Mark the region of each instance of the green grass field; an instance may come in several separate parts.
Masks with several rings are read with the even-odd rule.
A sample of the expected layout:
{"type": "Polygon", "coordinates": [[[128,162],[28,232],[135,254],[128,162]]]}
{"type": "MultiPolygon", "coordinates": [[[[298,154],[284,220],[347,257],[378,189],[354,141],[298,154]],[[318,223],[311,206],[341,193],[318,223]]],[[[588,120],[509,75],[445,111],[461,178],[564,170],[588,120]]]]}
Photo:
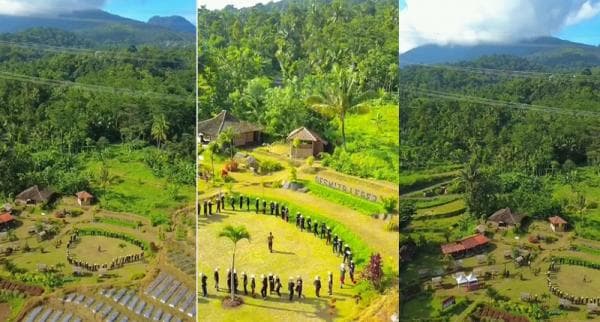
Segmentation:
{"type": "Polygon", "coordinates": [[[209,274],[209,299],[201,298],[198,311],[203,313],[203,317],[208,321],[307,321],[344,320],[340,317],[352,314],[355,307],[352,297],[354,294],[353,287],[340,288],[338,269],[342,259],[334,255],[324,241],[306,232],[300,232],[293,224],[289,224],[276,217],[262,214],[257,215],[252,212],[227,212],[207,218],[201,216],[199,220],[199,240],[198,259],[200,271],[209,274]],[[239,242],[236,252],[236,269],[239,275],[243,271],[257,276],[257,287],[260,288],[259,275],[271,273],[281,276],[285,295],[281,299],[274,295],[265,300],[259,297],[244,296],[245,305],[234,309],[223,309],[220,302],[227,294],[226,290],[215,294],[212,277],[213,269],[219,266],[222,278],[220,287],[225,287],[225,269],[231,265],[232,243],[225,239],[220,239],[216,236],[225,224],[244,225],[249,230],[252,240],[239,242]],[[290,276],[295,277],[300,274],[304,281],[304,291],[306,299],[289,302],[287,298],[287,281],[290,276]],[[327,295],[326,286],[321,290],[322,298],[316,298],[312,282],[317,274],[325,282],[328,270],[334,273],[334,293],[332,297],[327,295]],[[267,245],[267,237],[270,231],[274,234],[274,253],[269,253],[267,245]],[[335,309],[331,310],[332,299],[335,299],[335,309]]]}
{"type": "Polygon", "coordinates": [[[121,256],[125,256],[141,252],[141,248],[122,240],[100,236],[81,236],[79,240],[71,251],[74,257],[92,263],[100,263],[98,264],[110,263],[115,258],[121,256]]]}
{"type": "MultiPolygon", "coordinates": [[[[156,177],[151,170],[143,161],[145,150],[136,150],[129,152],[122,146],[114,146],[110,148],[111,158],[107,160],[109,171],[112,181],[106,188],[96,187],[100,207],[105,209],[118,212],[127,212],[145,216],[154,220],[169,218],[171,213],[183,204],[195,203],[195,191],[193,186],[180,186],[176,196],[172,196],[167,192],[169,185],[166,179],[156,177]]],[[[96,158],[88,157],[84,160],[92,174],[97,175],[101,168],[103,162],[96,158]]]]}

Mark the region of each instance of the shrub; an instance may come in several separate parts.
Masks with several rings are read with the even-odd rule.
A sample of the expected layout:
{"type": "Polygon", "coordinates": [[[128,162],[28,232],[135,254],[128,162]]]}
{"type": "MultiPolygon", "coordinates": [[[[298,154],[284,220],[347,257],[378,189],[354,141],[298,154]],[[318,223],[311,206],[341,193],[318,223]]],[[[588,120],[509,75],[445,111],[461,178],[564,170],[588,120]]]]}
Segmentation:
{"type": "Polygon", "coordinates": [[[306,160],[306,164],[310,167],[312,167],[313,164],[315,159],[314,156],[309,156],[306,160]]]}
{"type": "Polygon", "coordinates": [[[282,170],[283,166],[279,163],[271,160],[264,160],[260,162],[260,170],[262,174],[266,174],[282,170]]]}
{"type": "Polygon", "coordinates": [[[394,197],[383,197],[382,200],[383,207],[386,212],[389,213],[393,213],[396,209],[398,205],[398,199],[394,197]]]}

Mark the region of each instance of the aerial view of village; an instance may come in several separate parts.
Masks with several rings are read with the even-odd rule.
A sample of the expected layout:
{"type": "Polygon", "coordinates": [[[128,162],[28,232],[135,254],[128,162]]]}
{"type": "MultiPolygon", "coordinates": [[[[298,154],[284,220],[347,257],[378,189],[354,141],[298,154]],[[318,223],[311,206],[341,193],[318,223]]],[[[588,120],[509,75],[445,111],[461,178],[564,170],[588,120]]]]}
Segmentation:
{"type": "Polygon", "coordinates": [[[284,0],[245,8],[201,6],[198,13],[198,159],[198,276],[199,316],[202,321],[398,321],[399,223],[398,210],[399,154],[398,63],[398,5],[396,1],[300,1],[284,0]]]}
{"type": "Polygon", "coordinates": [[[600,3],[593,1],[508,1],[456,2],[400,1],[400,227],[400,287],[400,321],[600,321],[600,112],[600,51],[598,34],[600,3]]]}
{"type": "MultiPolygon", "coordinates": [[[[0,321],[196,321],[195,232],[195,26],[186,19],[176,16],[164,17],[165,11],[150,12],[157,1],[143,1],[148,19],[130,14],[137,1],[2,1],[0,15],[0,321]]],[[[171,1],[174,9],[186,7],[194,18],[195,1],[171,1]]]]}

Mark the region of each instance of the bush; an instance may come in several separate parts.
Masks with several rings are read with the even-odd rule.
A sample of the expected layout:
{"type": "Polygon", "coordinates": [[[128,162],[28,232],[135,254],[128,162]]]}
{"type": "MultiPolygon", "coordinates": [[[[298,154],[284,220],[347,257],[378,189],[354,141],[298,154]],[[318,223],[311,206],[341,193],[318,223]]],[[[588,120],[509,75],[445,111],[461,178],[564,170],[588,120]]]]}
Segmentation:
{"type": "Polygon", "coordinates": [[[264,160],[260,162],[260,170],[262,174],[268,174],[274,172],[279,171],[283,169],[283,167],[280,163],[270,160],[264,160]]]}
{"type": "Polygon", "coordinates": [[[315,159],[314,156],[309,156],[306,160],[306,164],[310,167],[312,167],[313,164],[315,159]]]}
{"type": "Polygon", "coordinates": [[[396,209],[398,205],[398,199],[394,197],[383,197],[382,200],[383,207],[385,211],[389,214],[389,213],[393,213],[396,209]]]}

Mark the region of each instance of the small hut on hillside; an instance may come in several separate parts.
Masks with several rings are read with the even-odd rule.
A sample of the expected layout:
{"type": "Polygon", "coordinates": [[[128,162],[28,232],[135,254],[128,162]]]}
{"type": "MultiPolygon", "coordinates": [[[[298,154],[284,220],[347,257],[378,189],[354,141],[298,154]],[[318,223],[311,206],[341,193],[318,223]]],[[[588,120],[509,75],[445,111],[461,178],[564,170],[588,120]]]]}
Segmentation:
{"type": "Polygon", "coordinates": [[[553,216],[548,218],[551,228],[554,232],[564,232],[566,229],[567,223],[568,222],[559,216],[553,216]]]}
{"type": "Polygon", "coordinates": [[[292,131],[288,136],[286,140],[290,143],[290,154],[292,158],[306,158],[310,156],[318,156],[320,152],[324,152],[324,148],[328,143],[317,134],[313,131],[310,130],[305,127],[301,127],[292,131]],[[300,145],[294,148],[294,140],[300,140],[300,145]]]}
{"type": "Polygon", "coordinates": [[[94,200],[94,196],[88,192],[86,191],[80,191],[75,194],[77,198],[77,201],[80,206],[85,206],[90,205],[92,204],[94,200]]]}
{"type": "Polygon", "coordinates": [[[507,207],[497,211],[486,220],[491,223],[498,228],[505,228],[518,227],[520,226],[524,216],[513,211],[507,207]]]}
{"type": "Polygon", "coordinates": [[[48,202],[51,200],[55,193],[51,190],[47,188],[41,189],[36,185],[28,188],[22,192],[18,194],[15,198],[15,202],[19,204],[43,204],[48,202]]]}
{"type": "Polygon", "coordinates": [[[200,144],[205,145],[217,139],[220,133],[228,129],[232,129],[234,136],[234,145],[239,146],[259,144],[261,141],[261,137],[262,127],[245,121],[241,121],[233,116],[227,111],[224,110],[212,118],[198,122],[198,138],[200,144]]]}

